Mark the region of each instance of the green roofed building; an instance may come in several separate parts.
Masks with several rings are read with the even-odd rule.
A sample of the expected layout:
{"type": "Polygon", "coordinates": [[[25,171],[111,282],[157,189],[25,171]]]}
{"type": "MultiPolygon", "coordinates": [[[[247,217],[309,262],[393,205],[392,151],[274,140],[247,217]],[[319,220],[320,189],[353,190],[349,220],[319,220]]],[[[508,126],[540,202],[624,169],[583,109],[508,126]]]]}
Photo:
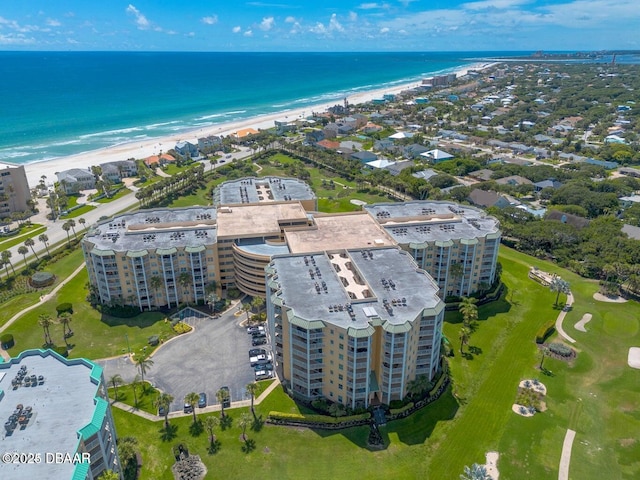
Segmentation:
{"type": "Polygon", "coordinates": [[[3,424],[0,440],[0,449],[4,455],[0,464],[0,478],[4,480],[40,478],[51,479],[94,480],[107,470],[121,472],[116,443],[116,434],[107,394],[102,367],[84,359],[66,359],[49,350],[27,350],[5,363],[0,363],[0,420],[3,424]]]}

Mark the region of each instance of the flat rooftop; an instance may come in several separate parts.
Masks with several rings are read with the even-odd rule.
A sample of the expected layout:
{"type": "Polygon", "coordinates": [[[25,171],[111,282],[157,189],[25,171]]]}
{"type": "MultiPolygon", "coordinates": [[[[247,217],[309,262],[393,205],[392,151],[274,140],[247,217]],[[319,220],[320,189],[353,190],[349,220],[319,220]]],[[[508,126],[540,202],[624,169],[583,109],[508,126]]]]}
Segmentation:
{"type": "Polygon", "coordinates": [[[94,244],[95,248],[102,250],[111,250],[115,252],[128,251],[137,251],[148,249],[211,245],[216,242],[217,232],[216,209],[211,207],[193,207],[182,209],[167,209],[145,210],[130,214],[125,214],[98,224],[91,228],[86,235],[86,239],[94,244]]]}
{"type": "Polygon", "coordinates": [[[441,302],[437,295],[438,288],[428,274],[418,269],[410,255],[397,248],[372,248],[311,255],[296,255],[274,258],[271,263],[277,272],[277,281],[280,287],[280,295],[287,307],[292,309],[296,317],[306,320],[319,320],[344,328],[367,329],[372,318],[379,317],[384,324],[401,325],[416,319],[425,308],[436,308],[441,302]]]}
{"type": "Polygon", "coordinates": [[[67,463],[58,464],[45,462],[45,453],[50,452],[68,453],[72,455],[76,452],[79,440],[78,431],[91,423],[95,408],[94,399],[97,394],[98,385],[91,380],[90,375],[95,367],[101,374],[101,368],[85,360],[74,360],[75,365],[67,365],[49,353],[31,352],[23,352],[22,356],[0,365],[0,388],[5,394],[0,400],[0,421],[4,425],[20,403],[24,408],[31,407],[32,413],[24,430],[18,425],[11,435],[7,435],[3,425],[0,440],[0,449],[4,452],[41,453],[42,463],[25,465],[0,463],[0,476],[3,480],[33,478],[53,478],[60,479],[72,477],[75,465],[67,463]],[[22,367],[26,365],[26,375],[44,376],[44,384],[35,386],[20,386],[14,390],[11,383],[22,367]]]}
{"type": "Polygon", "coordinates": [[[471,239],[499,232],[499,221],[482,210],[477,208],[450,202],[416,201],[417,202],[377,204],[364,206],[364,208],[396,242],[402,244],[452,240],[453,239],[471,239]]]}
{"type": "Polygon", "coordinates": [[[331,251],[335,250],[374,247],[394,246],[395,242],[371,217],[364,212],[359,212],[348,214],[340,214],[314,215],[315,228],[303,230],[286,231],[285,236],[287,242],[292,253],[306,253],[326,250],[331,251]]]}
{"type": "Polygon", "coordinates": [[[246,178],[224,182],[217,187],[214,192],[213,197],[215,205],[226,205],[280,201],[312,200],[317,197],[308,184],[300,180],[293,178],[269,177],[262,178],[246,178]]]}
{"type": "Polygon", "coordinates": [[[272,203],[245,205],[237,205],[219,208],[217,216],[218,236],[226,238],[255,237],[281,234],[282,224],[292,221],[297,222],[306,222],[308,218],[306,212],[299,202],[288,203],[272,203]]]}

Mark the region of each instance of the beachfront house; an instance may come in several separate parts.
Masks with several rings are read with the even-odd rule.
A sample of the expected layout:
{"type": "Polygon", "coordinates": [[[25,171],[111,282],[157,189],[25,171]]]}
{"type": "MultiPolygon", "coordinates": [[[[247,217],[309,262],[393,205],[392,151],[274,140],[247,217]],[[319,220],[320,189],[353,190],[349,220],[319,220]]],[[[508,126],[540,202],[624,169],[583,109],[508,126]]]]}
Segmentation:
{"type": "Polygon", "coordinates": [[[377,155],[371,152],[367,151],[359,151],[361,152],[356,152],[352,154],[351,153],[351,158],[360,161],[360,162],[365,164],[377,160],[377,155]]]}
{"type": "Polygon", "coordinates": [[[208,152],[213,151],[220,147],[222,143],[222,138],[218,136],[210,135],[210,136],[198,138],[198,150],[201,152],[208,152]]]}
{"type": "Polygon", "coordinates": [[[102,176],[103,180],[107,180],[112,183],[120,183],[123,178],[132,177],[137,176],[137,166],[135,161],[131,160],[125,160],[121,161],[117,161],[104,163],[100,165],[102,172],[102,176]]]}
{"type": "Polygon", "coordinates": [[[68,195],[75,194],[82,190],[95,189],[95,177],[91,171],[77,168],[73,168],[62,172],[56,172],[57,179],[64,192],[68,195]]]}
{"type": "Polygon", "coordinates": [[[454,156],[442,150],[437,149],[433,149],[426,152],[420,153],[420,157],[433,164],[435,164],[454,158],[454,156]]]}
{"type": "Polygon", "coordinates": [[[181,141],[175,145],[174,149],[177,153],[183,157],[189,157],[193,158],[199,156],[198,148],[197,146],[187,141],[181,141]]]}

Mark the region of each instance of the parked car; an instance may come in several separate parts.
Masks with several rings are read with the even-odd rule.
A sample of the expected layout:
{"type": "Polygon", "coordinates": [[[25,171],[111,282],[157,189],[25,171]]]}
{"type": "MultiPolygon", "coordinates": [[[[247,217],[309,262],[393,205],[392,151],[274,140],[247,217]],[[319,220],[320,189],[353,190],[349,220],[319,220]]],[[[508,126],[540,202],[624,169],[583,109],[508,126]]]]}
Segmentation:
{"type": "Polygon", "coordinates": [[[274,368],[273,364],[269,361],[265,362],[259,362],[259,363],[255,365],[254,369],[256,372],[262,370],[272,371],[274,368]]]}
{"type": "Polygon", "coordinates": [[[267,342],[265,337],[257,337],[252,339],[252,346],[258,346],[266,344],[267,342]]]}
{"type": "Polygon", "coordinates": [[[267,351],[265,349],[261,348],[257,348],[253,349],[250,349],[249,352],[249,357],[254,357],[261,354],[267,355],[267,351]]]}
{"type": "Polygon", "coordinates": [[[274,372],[265,370],[255,371],[255,381],[269,379],[273,377],[273,373],[274,372]]]}
{"type": "Polygon", "coordinates": [[[166,416],[164,415],[168,412],[167,411],[164,406],[165,405],[160,405],[158,409],[158,415],[161,416],[166,416]]]}
{"type": "Polygon", "coordinates": [[[189,403],[185,402],[183,411],[185,412],[183,413],[192,413],[193,411],[193,406],[189,403]]]}
{"type": "Polygon", "coordinates": [[[225,408],[229,408],[231,405],[231,400],[230,391],[228,386],[222,386],[221,389],[222,390],[226,391],[226,397],[222,403],[223,407],[225,408]]]}
{"type": "Polygon", "coordinates": [[[255,326],[251,326],[247,327],[247,333],[249,334],[264,333],[265,331],[265,327],[261,325],[257,325],[255,326]]]}
{"type": "Polygon", "coordinates": [[[205,408],[207,405],[207,398],[206,393],[203,392],[199,394],[198,407],[201,408],[205,408]]]}
{"type": "Polygon", "coordinates": [[[254,357],[250,357],[250,362],[252,367],[256,365],[260,362],[265,362],[265,364],[268,360],[268,358],[266,354],[260,354],[254,357]]]}
{"type": "Polygon", "coordinates": [[[266,337],[266,333],[263,331],[259,331],[255,332],[252,332],[251,334],[253,338],[264,338],[266,337]]]}

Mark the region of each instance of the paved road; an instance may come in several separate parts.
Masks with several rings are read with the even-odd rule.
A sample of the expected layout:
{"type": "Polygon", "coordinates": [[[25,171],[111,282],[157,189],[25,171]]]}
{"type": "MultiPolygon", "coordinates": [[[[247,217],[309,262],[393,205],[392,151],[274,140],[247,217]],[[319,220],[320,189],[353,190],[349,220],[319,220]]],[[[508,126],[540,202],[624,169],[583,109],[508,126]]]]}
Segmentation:
{"type": "MultiPolygon", "coordinates": [[[[216,319],[191,319],[187,322],[195,327],[194,332],[174,338],[161,347],[152,357],[154,363],[145,376],[154,386],[175,397],[170,411],[182,410],[184,396],[190,392],[206,392],[208,404],[218,403],[214,395],[220,387],[226,385],[230,388],[232,402],[248,398],[245,392],[246,385],[254,380],[254,373],[249,364],[248,351],[251,347],[251,338],[240,324],[246,315],[235,317],[236,307],[216,319]]],[[[113,375],[120,374],[126,382],[130,382],[138,372],[134,365],[126,355],[115,358],[97,361],[103,368],[106,381],[113,375]]]]}

